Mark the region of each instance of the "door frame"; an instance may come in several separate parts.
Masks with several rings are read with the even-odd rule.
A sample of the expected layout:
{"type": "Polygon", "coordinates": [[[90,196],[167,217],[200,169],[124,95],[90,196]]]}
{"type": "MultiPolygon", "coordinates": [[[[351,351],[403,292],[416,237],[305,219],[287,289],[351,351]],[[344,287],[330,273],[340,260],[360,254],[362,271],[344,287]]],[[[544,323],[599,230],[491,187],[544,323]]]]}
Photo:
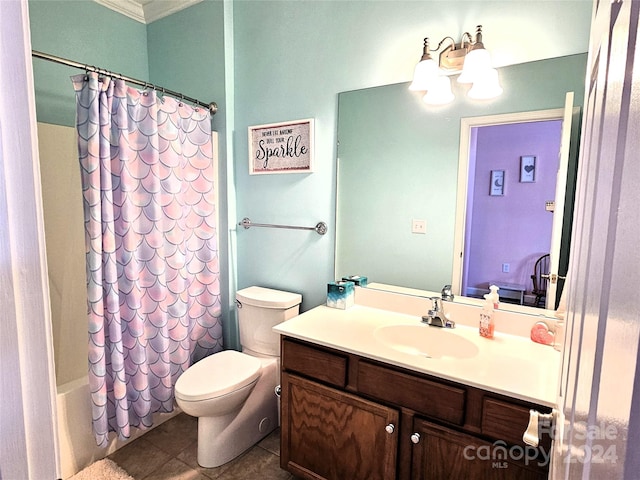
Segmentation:
{"type": "Polygon", "coordinates": [[[55,372],[44,234],[44,227],[37,139],[36,113],[27,0],[0,2],[0,43],[2,47],[0,58],[0,82],[7,93],[0,104],[0,263],[0,309],[3,313],[0,339],[3,367],[0,371],[0,383],[2,390],[2,407],[0,411],[0,428],[3,437],[0,448],[1,475],[5,478],[60,478],[57,422],[55,372]]]}
{"type": "MultiPolygon", "coordinates": [[[[465,261],[464,248],[466,233],[468,181],[471,147],[472,129],[479,127],[521,123],[527,123],[540,121],[565,120],[565,108],[541,110],[462,118],[461,123],[456,206],[456,212],[454,238],[454,249],[452,279],[452,289],[457,295],[462,295],[462,278],[465,261]]],[[[560,254],[559,250],[556,255],[560,254]]]]}

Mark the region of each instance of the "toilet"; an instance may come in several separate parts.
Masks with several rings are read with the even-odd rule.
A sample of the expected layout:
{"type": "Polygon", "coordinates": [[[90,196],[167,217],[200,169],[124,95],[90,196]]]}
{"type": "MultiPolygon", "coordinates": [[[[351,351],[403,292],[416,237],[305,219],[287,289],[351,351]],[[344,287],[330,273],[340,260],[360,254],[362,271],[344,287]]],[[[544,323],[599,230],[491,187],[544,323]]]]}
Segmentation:
{"type": "Polygon", "coordinates": [[[278,399],[274,390],[279,382],[280,337],[272,331],[272,327],[297,315],[302,298],[298,294],[256,286],[252,286],[238,291],[236,295],[240,341],[243,351],[226,350],[208,356],[188,368],[178,379],[175,385],[175,396],[178,406],[187,414],[198,418],[197,461],[202,467],[211,468],[219,466],[232,460],[251,447],[277,427],[279,418],[278,399]]]}

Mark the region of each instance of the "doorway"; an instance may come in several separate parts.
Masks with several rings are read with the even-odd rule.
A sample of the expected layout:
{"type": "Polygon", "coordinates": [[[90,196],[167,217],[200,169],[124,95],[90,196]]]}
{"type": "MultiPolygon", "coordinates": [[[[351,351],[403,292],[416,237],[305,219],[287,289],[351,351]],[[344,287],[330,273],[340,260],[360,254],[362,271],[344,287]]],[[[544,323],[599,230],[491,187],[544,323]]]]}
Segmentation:
{"type": "MultiPolygon", "coordinates": [[[[512,261],[504,256],[504,249],[494,248],[493,253],[484,248],[472,253],[474,238],[483,237],[481,233],[473,233],[475,194],[482,195],[485,202],[506,205],[517,202],[513,187],[522,187],[539,182],[542,174],[555,186],[555,195],[547,189],[542,205],[543,218],[551,218],[552,226],[550,235],[535,232],[530,234],[538,239],[538,245],[549,245],[546,250],[539,246],[540,254],[551,253],[551,270],[554,281],[548,283],[546,308],[554,309],[563,286],[559,272],[566,272],[570,242],[578,140],[580,107],[573,107],[573,93],[568,92],[564,109],[554,109],[479,117],[463,118],[461,124],[456,217],[452,285],[455,292],[462,295],[479,297],[488,292],[488,283],[502,280],[507,284],[514,283],[516,291],[506,290],[500,293],[511,293],[517,303],[525,303],[532,288],[531,276],[536,257],[531,250],[528,257],[522,252],[512,261]],[[476,170],[475,155],[479,132],[482,128],[526,124],[545,124],[553,121],[560,127],[560,142],[551,153],[538,154],[542,139],[511,152],[503,169],[497,163],[491,168],[484,167],[484,179],[476,170]],[[471,285],[471,280],[463,273],[467,271],[472,257],[481,256],[491,267],[480,285],[471,285]],[[491,187],[496,181],[503,182],[501,191],[491,187]],[[475,176],[482,178],[476,189],[475,176]],[[532,170],[523,168],[532,165],[532,170]]],[[[486,228],[513,243],[513,232],[503,214],[494,212],[486,228]]],[[[527,208],[519,215],[530,220],[532,210],[539,207],[533,196],[520,195],[527,208]]],[[[511,141],[511,136],[492,139],[499,153],[503,144],[511,141]]],[[[534,190],[529,186],[526,192],[530,193],[534,190]]]]}
{"type": "Polygon", "coordinates": [[[462,290],[464,296],[482,296],[491,283],[501,287],[502,300],[535,306],[528,294],[532,289],[531,275],[537,258],[550,253],[556,184],[562,128],[562,119],[534,121],[472,127],[469,161],[468,202],[465,223],[464,265],[462,275],[462,290]]]}

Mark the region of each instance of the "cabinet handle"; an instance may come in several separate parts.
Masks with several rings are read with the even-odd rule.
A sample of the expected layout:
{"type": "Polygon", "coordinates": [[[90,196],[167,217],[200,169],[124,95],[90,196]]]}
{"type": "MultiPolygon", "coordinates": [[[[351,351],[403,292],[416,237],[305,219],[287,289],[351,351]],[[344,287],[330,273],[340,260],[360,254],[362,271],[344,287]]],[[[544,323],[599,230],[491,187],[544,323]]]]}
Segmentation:
{"type": "Polygon", "coordinates": [[[386,425],[385,429],[387,433],[392,434],[394,432],[395,428],[394,424],[390,423],[391,424],[386,425]]]}
{"type": "Polygon", "coordinates": [[[419,443],[421,438],[419,433],[413,433],[410,438],[412,443],[417,444],[419,443]]]}

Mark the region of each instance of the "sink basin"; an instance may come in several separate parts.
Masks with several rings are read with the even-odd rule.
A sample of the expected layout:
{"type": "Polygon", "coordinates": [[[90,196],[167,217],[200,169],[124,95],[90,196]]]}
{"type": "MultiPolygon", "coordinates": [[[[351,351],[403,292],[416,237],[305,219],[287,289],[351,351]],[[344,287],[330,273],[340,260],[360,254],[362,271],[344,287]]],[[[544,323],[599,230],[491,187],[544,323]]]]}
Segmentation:
{"type": "Polygon", "coordinates": [[[471,341],[456,334],[454,330],[418,324],[416,325],[394,325],[378,327],[374,332],[375,339],[389,347],[404,353],[431,358],[449,358],[462,359],[476,357],[479,348],[471,341]]]}

